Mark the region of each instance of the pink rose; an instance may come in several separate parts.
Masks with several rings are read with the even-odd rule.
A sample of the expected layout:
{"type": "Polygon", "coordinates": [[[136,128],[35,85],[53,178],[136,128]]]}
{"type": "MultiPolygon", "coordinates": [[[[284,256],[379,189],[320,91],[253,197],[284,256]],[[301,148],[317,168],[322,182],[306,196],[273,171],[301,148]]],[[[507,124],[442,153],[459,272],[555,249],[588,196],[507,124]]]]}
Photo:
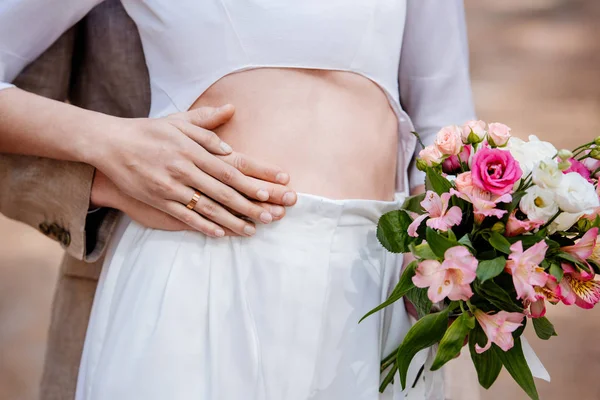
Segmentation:
{"type": "Polygon", "coordinates": [[[498,149],[491,149],[483,146],[475,155],[472,161],[471,169],[472,173],[472,178],[474,185],[484,190],[497,195],[502,195],[511,192],[514,184],[522,177],[522,171],[518,163],[513,157],[510,152],[498,149]]]}
{"type": "Polygon", "coordinates": [[[461,151],[462,143],[461,137],[462,129],[455,125],[442,128],[438,133],[435,140],[435,145],[442,154],[447,155],[457,155],[461,151]]]}
{"type": "Polygon", "coordinates": [[[470,195],[473,193],[473,188],[472,173],[469,171],[462,173],[457,176],[455,182],[454,182],[458,191],[465,194],[470,195]]]}
{"type": "Polygon", "coordinates": [[[453,175],[457,172],[461,171],[461,162],[468,165],[469,158],[471,153],[472,145],[464,145],[461,151],[458,155],[453,155],[447,158],[443,161],[442,166],[443,172],[453,175]]]}
{"type": "Polygon", "coordinates": [[[429,167],[440,164],[442,161],[443,155],[436,146],[428,146],[421,150],[419,154],[419,158],[425,162],[429,167]]]}
{"type": "Polygon", "coordinates": [[[472,133],[477,136],[478,142],[482,141],[485,137],[486,131],[486,122],[479,120],[468,120],[462,127],[462,135],[461,135],[463,143],[469,143],[468,137],[472,133]]]}
{"type": "Polygon", "coordinates": [[[590,179],[591,175],[590,171],[583,163],[579,161],[574,158],[571,158],[567,161],[569,161],[571,165],[567,170],[563,171],[563,174],[566,174],[570,172],[575,172],[582,176],[585,179],[592,183],[594,182],[590,179]]]}
{"type": "Polygon", "coordinates": [[[488,135],[493,141],[495,145],[500,147],[505,145],[507,143],[511,136],[510,134],[511,128],[503,124],[499,123],[490,123],[488,126],[488,135]]]}

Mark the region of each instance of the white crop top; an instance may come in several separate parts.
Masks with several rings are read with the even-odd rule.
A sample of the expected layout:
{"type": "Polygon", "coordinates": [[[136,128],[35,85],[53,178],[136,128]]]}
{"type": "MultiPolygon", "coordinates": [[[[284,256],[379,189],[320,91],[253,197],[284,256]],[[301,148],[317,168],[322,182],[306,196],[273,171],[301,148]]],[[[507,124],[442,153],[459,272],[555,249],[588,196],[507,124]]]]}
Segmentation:
{"type": "MultiPolygon", "coordinates": [[[[463,4],[459,0],[122,0],[124,7],[138,27],[148,67],[151,86],[151,117],[160,117],[174,112],[187,110],[206,89],[222,77],[236,71],[260,67],[289,67],[351,71],[362,75],[373,81],[386,93],[399,121],[400,147],[399,151],[398,190],[405,178],[415,147],[415,139],[410,131],[417,130],[426,144],[432,141],[434,133],[444,125],[463,122],[474,115],[470,90],[463,4]]],[[[10,83],[25,66],[36,58],[65,31],[102,0],[3,0],[0,4],[0,89],[10,87],[10,83]]],[[[422,178],[413,167],[410,178],[411,186],[422,184],[422,178]]]]}

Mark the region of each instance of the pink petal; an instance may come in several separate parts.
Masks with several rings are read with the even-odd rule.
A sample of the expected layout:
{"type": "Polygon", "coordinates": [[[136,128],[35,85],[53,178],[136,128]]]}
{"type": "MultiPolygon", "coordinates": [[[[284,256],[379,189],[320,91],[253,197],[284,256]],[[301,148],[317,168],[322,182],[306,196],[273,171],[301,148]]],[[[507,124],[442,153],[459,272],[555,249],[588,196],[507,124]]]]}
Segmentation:
{"type": "Polygon", "coordinates": [[[421,223],[425,218],[429,217],[429,214],[424,214],[419,216],[415,219],[413,221],[409,226],[407,230],[408,234],[412,237],[418,237],[417,230],[421,223]]]}
{"type": "Polygon", "coordinates": [[[538,318],[543,317],[546,313],[545,299],[541,299],[534,302],[532,303],[530,307],[530,311],[533,318],[538,318]]]}
{"type": "Polygon", "coordinates": [[[532,302],[537,300],[537,296],[535,291],[532,285],[519,273],[515,273],[517,274],[513,274],[513,283],[515,287],[517,294],[517,298],[520,299],[532,301],[532,302]]]}
{"type": "Polygon", "coordinates": [[[427,191],[424,200],[420,203],[423,208],[433,217],[438,217],[442,215],[442,201],[439,195],[435,192],[431,191],[427,191]]]}
{"type": "Polygon", "coordinates": [[[488,340],[485,346],[482,348],[477,344],[475,344],[475,349],[478,355],[486,351],[491,347],[492,343],[489,339],[488,340]]]}
{"type": "Polygon", "coordinates": [[[434,303],[441,301],[449,294],[453,287],[453,282],[449,279],[445,273],[439,273],[435,275],[436,279],[428,289],[428,298],[434,303]]]}
{"type": "Polygon", "coordinates": [[[470,253],[466,247],[462,246],[455,246],[445,251],[444,260],[442,264],[442,268],[449,269],[458,269],[463,273],[465,277],[461,283],[471,283],[473,279],[469,280],[477,269],[478,263],[477,259],[470,253]]]}
{"type": "Polygon", "coordinates": [[[538,265],[544,260],[545,256],[548,246],[545,241],[541,241],[527,249],[523,254],[524,259],[525,258],[526,262],[536,265],[538,265]]]}
{"type": "Polygon", "coordinates": [[[585,260],[591,256],[597,240],[598,234],[598,227],[590,229],[584,235],[575,245],[562,247],[562,250],[576,256],[582,260],[585,260]]]}
{"type": "Polygon", "coordinates": [[[509,323],[516,324],[518,324],[511,331],[511,332],[517,329],[518,329],[518,327],[522,325],[523,317],[524,319],[524,314],[516,312],[511,312],[501,311],[497,314],[501,314],[505,321],[505,325],[509,323]]]}
{"type": "Polygon", "coordinates": [[[450,291],[447,296],[451,300],[456,301],[461,300],[465,301],[470,299],[473,295],[472,289],[469,284],[457,284],[455,281],[450,291]]]}
{"type": "Polygon", "coordinates": [[[445,219],[446,219],[449,226],[452,226],[457,225],[461,222],[462,218],[462,211],[459,206],[454,206],[450,208],[446,214],[445,219]]]}
{"type": "Polygon", "coordinates": [[[441,265],[438,261],[434,260],[422,260],[419,264],[412,279],[413,283],[420,288],[425,288],[430,286],[441,279],[445,275],[445,271],[441,270],[441,265]]]}
{"type": "Polygon", "coordinates": [[[495,341],[494,341],[496,345],[497,345],[505,352],[511,349],[514,345],[514,340],[512,334],[508,333],[499,333],[496,337],[495,341]]]}

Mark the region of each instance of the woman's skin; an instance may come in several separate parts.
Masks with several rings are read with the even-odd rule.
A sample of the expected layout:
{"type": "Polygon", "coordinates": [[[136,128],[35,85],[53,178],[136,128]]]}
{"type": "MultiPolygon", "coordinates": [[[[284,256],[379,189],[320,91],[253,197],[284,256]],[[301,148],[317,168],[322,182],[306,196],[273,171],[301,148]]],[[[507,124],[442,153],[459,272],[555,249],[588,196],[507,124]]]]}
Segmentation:
{"type": "Polygon", "coordinates": [[[215,83],[198,98],[191,108],[227,103],[235,105],[236,111],[232,119],[215,130],[219,137],[235,149],[254,158],[277,165],[290,174],[291,184],[295,190],[336,199],[355,198],[386,200],[393,200],[397,157],[398,122],[385,94],[378,86],[366,78],[351,72],[298,69],[260,68],[227,75],[215,83]]]}

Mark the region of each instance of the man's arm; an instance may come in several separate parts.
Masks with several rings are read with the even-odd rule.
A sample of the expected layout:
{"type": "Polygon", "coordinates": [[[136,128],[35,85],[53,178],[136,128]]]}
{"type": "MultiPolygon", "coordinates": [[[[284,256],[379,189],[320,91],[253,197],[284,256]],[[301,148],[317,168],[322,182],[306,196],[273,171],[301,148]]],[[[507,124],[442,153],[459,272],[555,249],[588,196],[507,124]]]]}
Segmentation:
{"type": "MultiPolygon", "coordinates": [[[[25,223],[39,230],[47,236],[60,242],[70,255],[83,260],[90,249],[86,249],[86,226],[94,168],[85,164],[35,157],[0,154],[0,212],[8,217],[25,223]]],[[[43,96],[63,101],[67,98],[69,90],[72,60],[76,28],[72,28],[60,37],[44,54],[22,71],[15,81],[19,87],[43,96]]]]}

